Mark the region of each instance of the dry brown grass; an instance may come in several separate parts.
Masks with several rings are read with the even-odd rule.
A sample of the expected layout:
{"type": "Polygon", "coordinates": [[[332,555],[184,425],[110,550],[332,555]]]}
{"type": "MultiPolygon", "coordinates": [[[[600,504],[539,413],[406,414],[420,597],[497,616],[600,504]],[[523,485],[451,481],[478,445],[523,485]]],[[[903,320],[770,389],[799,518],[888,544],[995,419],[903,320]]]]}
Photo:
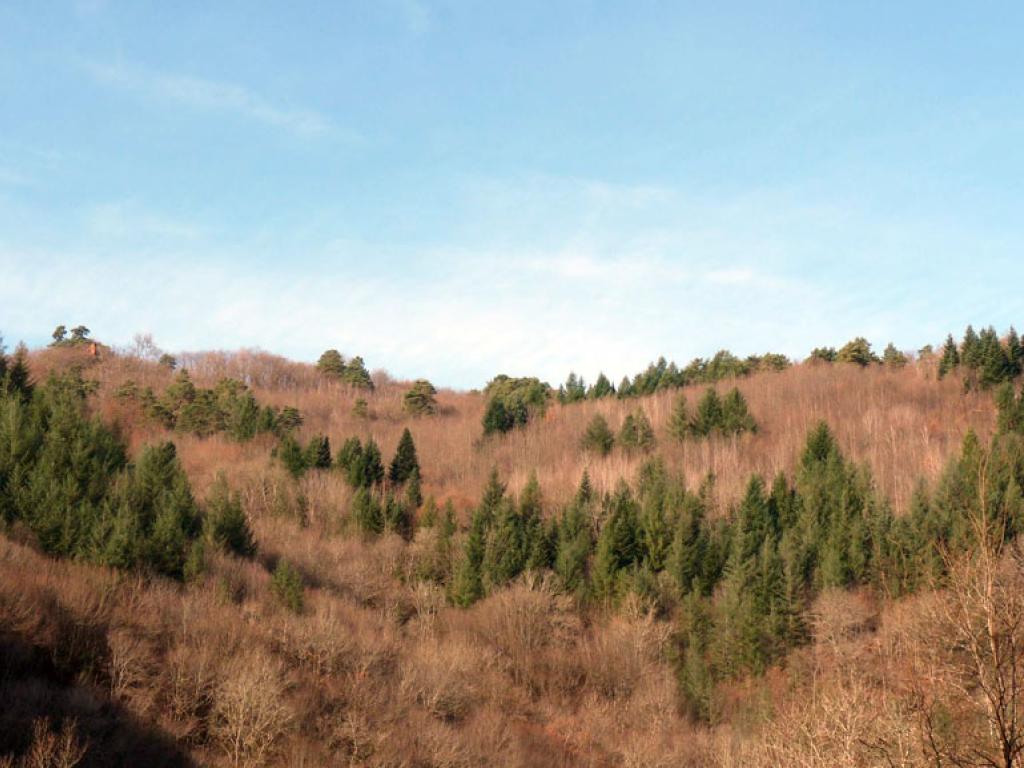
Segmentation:
{"type": "MultiPolygon", "coordinates": [[[[202,582],[187,587],[46,557],[0,536],[0,701],[15,703],[0,709],[0,754],[30,755],[38,747],[72,756],[84,747],[79,765],[273,764],[295,766],[797,766],[881,764],[876,750],[848,738],[858,728],[877,741],[915,734],[900,692],[927,625],[927,597],[879,606],[867,594],[825,593],[812,608],[816,644],[795,653],[761,682],[738,682],[723,721],[710,728],[691,724],[681,715],[669,652],[672,626],[635,601],[614,616],[584,615],[548,581],[524,578],[464,611],[447,606],[441,587],[414,578],[434,554],[432,531],[421,531],[411,544],[391,535],[371,542],[343,534],[351,491],[334,473],[313,473],[296,484],[269,463],[270,439],[238,445],[225,439],[173,436],[200,499],[219,471],[240,491],[260,547],[254,561],[215,555],[202,582]],[[296,566],[306,583],[306,611],[298,616],[280,607],[269,590],[269,571],[281,557],[296,566]],[[47,715],[46,735],[31,729],[47,715]]],[[[299,437],[325,432],[336,448],[348,436],[374,437],[389,458],[405,425],[413,432],[425,476],[424,493],[454,500],[463,512],[475,503],[493,465],[516,491],[536,470],[551,513],[572,494],[585,467],[600,490],[636,473],[641,459],[616,453],[598,460],[579,451],[578,439],[594,412],[604,413],[614,429],[637,405],[645,409],[658,433],[660,455],[693,484],[714,471],[722,506],[739,495],[749,474],[792,470],[811,424],[825,418],[850,456],[871,466],[880,489],[903,508],[918,477],[935,477],[970,427],[985,436],[994,419],[989,395],[962,393],[956,380],[937,382],[925,366],[895,372],[809,365],[737,382],[760,425],[758,434],[680,446],[670,444],[664,429],[677,393],[665,392],[637,401],[552,405],[546,418],[508,435],[480,441],[481,395],[443,391],[439,416],[409,420],[400,408],[404,384],[378,376],[378,389],[369,396],[320,380],[311,368],[261,353],[182,355],[202,385],[228,374],[246,380],[262,402],[300,407],[306,420],[299,437]],[[351,414],[356,396],[369,399],[371,420],[351,414]]],[[[32,356],[36,375],[77,360],[100,385],[98,409],[123,424],[133,446],[167,436],[116,401],[112,394],[127,377],[160,390],[173,374],[149,362],[109,355],[95,363],[70,350],[49,350],[32,356]]],[[[694,404],[702,389],[685,392],[694,404]]]]}

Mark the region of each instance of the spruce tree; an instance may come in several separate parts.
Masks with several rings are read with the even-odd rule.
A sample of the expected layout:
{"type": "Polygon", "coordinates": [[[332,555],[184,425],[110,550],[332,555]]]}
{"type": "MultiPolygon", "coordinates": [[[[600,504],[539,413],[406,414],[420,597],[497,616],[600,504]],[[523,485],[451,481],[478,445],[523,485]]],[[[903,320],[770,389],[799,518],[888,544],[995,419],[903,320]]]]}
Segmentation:
{"type": "Polygon", "coordinates": [[[690,434],[691,425],[686,396],[681,393],[675,400],[668,424],[668,433],[676,442],[684,442],[690,434]]]}
{"type": "Polygon", "coordinates": [[[327,436],[319,435],[312,438],[307,446],[306,453],[306,463],[308,467],[315,469],[330,469],[332,465],[332,459],[329,439],[327,436]]]}
{"type": "Polygon", "coordinates": [[[405,428],[402,434],[389,469],[389,478],[392,483],[403,484],[414,472],[419,473],[419,466],[414,443],[409,429],[405,428]]]}
{"type": "Polygon", "coordinates": [[[482,507],[477,509],[471,520],[470,528],[465,541],[462,557],[457,566],[451,589],[451,600],[457,606],[466,608],[484,596],[482,572],[487,536],[494,510],[485,511],[482,507]]]}
{"type": "Polygon", "coordinates": [[[592,452],[602,456],[607,456],[614,446],[615,438],[605,418],[601,413],[596,413],[588,424],[580,443],[583,450],[592,452]]]}
{"type": "Polygon", "coordinates": [[[365,534],[380,534],[384,529],[384,512],[380,504],[367,486],[359,486],[355,492],[351,505],[351,516],[359,530],[365,534]]]}
{"type": "Polygon", "coordinates": [[[696,436],[706,437],[722,427],[723,419],[723,413],[722,402],[716,390],[709,387],[699,402],[696,413],[690,423],[690,432],[696,436]]]}
{"type": "Polygon", "coordinates": [[[281,463],[294,479],[300,478],[308,468],[308,454],[290,434],[283,437],[276,449],[276,456],[281,463]]]}
{"type": "Polygon", "coordinates": [[[630,451],[648,452],[654,449],[656,440],[653,428],[643,409],[639,408],[627,415],[620,430],[618,439],[619,443],[625,450],[630,451]]]}
{"type": "Polygon", "coordinates": [[[1015,328],[1011,326],[1008,333],[1006,347],[1006,352],[1008,363],[1008,374],[1010,378],[1014,378],[1020,375],[1024,369],[1024,346],[1022,346],[1020,338],[1015,328]]]}
{"type": "Polygon", "coordinates": [[[981,364],[981,347],[979,337],[972,325],[968,325],[960,349],[960,355],[961,363],[967,368],[971,370],[977,370],[981,364]]]}
{"type": "Polygon", "coordinates": [[[938,369],[938,377],[941,379],[959,367],[961,362],[960,355],[957,345],[951,334],[949,334],[943,346],[943,350],[938,369]]]}
{"type": "Polygon", "coordinates": [[[615,388],[602,371],[598,376],[595,382],[588,392],[588,399],[601,399],[615,394],[615,388]]]}
{"type": "Polygon", "coordinates": [[[412,532],[412,521],[408,506],[388,492],[383,504],[383,517],[384,529],[389,532],[397,534],[403,538],[410,539],[412,532]]]}
{"type": "Polygon", "coordinates": [[[423,502],[419,473],[419,469],[414,469],[407,480],[404,495],[404,501],[405,505],[410,512],[414,512],[419,509],[423,502]]]}
{"type": "Polygon", "coordinates": [[[243,557],[252,557],[256,551],[256,543],[242,506],[240,497],[231,491],[224,474],[218,474],[207,498],[204,527],[210,540],[216,547],[243,557]]]}
{"type": "Polygon", "coordinates": [[[488,590],[501,586],[515,578],[525,567],[528,555],[527,545],[523,521],[516,509],[513,499],[504,498],[499,506],[495,521],[490,527],[487,533],[482,568],[483,583],[488,590]]]}
{"type": "Polygon", "coordinates": [[[728,392],[721,405],[721,421],[719,427],[720,431],[727,435],[734,435],[749,431],[756,431],[757,427],[755,420],[749,412],[747,403],[741,392],[736,387],[728,392]]]}
{"type": "Polygon", "coordinates": [[[637,563],[640,552],[639,532],[636,517],[635,504],[628,486],[621,481],[618,489],[610,501],[611,509],[598,537],[592,572],[594,593],[599,599],[607,601],[616,599],[619,595],[620,573],[637,563]]]}

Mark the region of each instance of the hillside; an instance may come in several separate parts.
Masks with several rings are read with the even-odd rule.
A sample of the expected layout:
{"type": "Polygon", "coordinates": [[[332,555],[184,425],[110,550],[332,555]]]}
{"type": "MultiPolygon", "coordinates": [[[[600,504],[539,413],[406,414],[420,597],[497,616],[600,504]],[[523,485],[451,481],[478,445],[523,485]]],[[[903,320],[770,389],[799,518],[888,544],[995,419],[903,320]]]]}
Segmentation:
{"type": "Polygon", "coordinates": [[[898,365],[811,361],[715,383],[721,396],[738,389],[756,427],[733,435],[675,440],[670,426],[682,396],[692,411],[707,396],[705,383],[633,397],[562,403],[554,397],[523,426],[484,436],[489,393],[440,390],[433,414],[412,416],[405,401],[412,385],[376,372],[372,389],[263,352],[179,354],[176,367],[124,351],[54,347],[23,356],[36,392],[6,394],[0,436],[4,531],[0,540],[1,748],[18,765],[373,765],[382,766],[955,765],[957,744],[993,748],[986,707],[949,697],[957,691],[985,691],[990,678],[943,655],[933,640],[976,618],[967,596],[979,573],[989,575],[987,596],[1014,594],[1018,571],[1001,559],[1022,523],[1017,401],[970,382],[971,370],[940,376],[937,357],[898,365]],[[96,492],[97,477],[83,478],[79,491],[53,491],[49,477],[77,477],[86,434],[99,435],[97,424],[116,427],[105,440],[123,443],[127,459],[112,459],[109,487],[96,492]],[[581,439],[599,413],[614,433],[638,411],[651,423],[654,445],[632,451],[618,441],[606,456],[582,448],[581,439]],[[156,515],[182,514],[171,539],[156,521],[129,563],[120,524],[145,507],[149,492],[156,515]],[[389,479],[361,484],[341,457],[353,437],[378,446],[389,479]],[[407,428],[415,445],[420,499],[389,465],[407,428]],[[189,403],[224,403],[224,423],[209,427],[196,409],[159,410],[186,382],[189,403]],[[16,471],[32,420],[41,423],[41,459],[16,471]],[[46,453],[59,423],[79,451],[46,453]],[[78,510],[79,522],[52,521],[41,505],[78,510]],[[251,407],[253,430],[237,436],[232,418],[251,407]],[[98,522],[76,540],[89,514],[98,522]]]}

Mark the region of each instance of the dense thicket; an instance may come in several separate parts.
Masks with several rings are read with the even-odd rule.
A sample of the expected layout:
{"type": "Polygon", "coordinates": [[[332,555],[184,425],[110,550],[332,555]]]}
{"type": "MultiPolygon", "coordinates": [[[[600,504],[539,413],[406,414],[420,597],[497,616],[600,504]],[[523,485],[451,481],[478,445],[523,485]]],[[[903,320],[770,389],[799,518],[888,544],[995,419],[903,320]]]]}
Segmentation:
{"type": "Polygon", "coordinates": [[[128,380],[119,387],[117,395],[120,400],[139,404],[145,414],[168,429],[204,437],[221,432],[238,441],[246,441],[262,433],[286,434],[302,424],[301,414],[293,407],[278,409],[271,406],[261,407],[248,387],[241,382],[230,378],[221,379],[213,389],[198,387],[193,383],[187,370],[182,370],[159,397],[148,387],[140,391],[134,381],[128,380]]]}
{"type": "Polygon", "coordinates": [[[502,374],[491,380],[484,391],[487,401],[483,421],[484,434],[488,435],[497,432],[507,432],[515,427],[525,425],[535,413],[543,413],[551,394],[549,386],[534,377],[512,378],[502,374]]]}
{"type": "Polygon", "coordinates": [[[174,577],[182,576],[190,549],[201,532],[201,515],[171,442],[146,447],[136,462],[130,464],[121,435],[87,413],[86,399],[91,387],[75,372],[52,378],[43,386],[8,388],[0,397],[0,513],[5,524],[20,523],[28,528],[45,551],[123,568],[143,568],[174,577]]]}

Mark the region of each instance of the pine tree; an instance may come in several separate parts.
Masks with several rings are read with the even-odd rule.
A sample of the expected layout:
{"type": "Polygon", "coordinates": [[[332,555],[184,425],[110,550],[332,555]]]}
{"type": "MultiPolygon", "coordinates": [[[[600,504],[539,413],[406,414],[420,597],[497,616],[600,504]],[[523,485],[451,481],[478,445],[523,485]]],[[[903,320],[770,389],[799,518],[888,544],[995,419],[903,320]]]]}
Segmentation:
{"type": "Polygon", "coordinates": [[[294,613],[301,614],[304,610],[304,586],[303,579],[299,571],[287,561],[283,559],[278,561],[271,578],[271,591],[283,606],[294,613]]]}
{"type": "Polygon", "coordinates": [[[350,485],[354,488],[371,488],[383,482],[385,474],[379,449],[375,441],[371,438],[361,450],[357,451],[353,450],[352,455],[347,458],[346,476],[350,485]]]}
{"type": "Polygon", "coordinates": [[[306,450],[306,463],[308,467],[315,469],[330,469],[332,465],[332,459],[329,439],[327,436],[319,435],[312,438],[309,443],[306,450]]]}
{"type": "Polygon", "coordinates": [[[723,411],[721,399],[715,389],[709,387],[699,402],[696,413],[690,423],[690,430],[693,435],[701,437],[707,437],[720,428],[723,422],[723,411]]]}
{"type": "Polygon", "coordinates": [[[598,376],[595,382],[588,392],[588,399],[601,399],[615,394],[615,388],[602,371],[598,376]]]}
{"type": "Polygon", "coordinates": [[[209,539],[217,548],[245,557],[252,557],[256,551],[256,543],[238,495],[231,492],[224,474],[218,474],[207,499],[204,525],[209,539]]]}
{"type": "Polygon", "coordinates": [[[459,607],[468,607],[481,598],[484,594],[482,571],[487,536],[493,511],[485,511],[482,507],[477,509],[472,518],[469,531],[464,545],[462,557],[458,564],[452,584],[451,595],[452,602],[459,607]]]}
{"type": "Polygon", "coordinates": [[[979,338],[980,382],[983,387],[989,387],[1011,378],[1011,364],[994,328],[990,326],[983,330],[979,338]]]}
{"type": "Polygon", "coordinates": [[[404,498],[404,503],[410,512],[414,512],[419,509],[423,502],[419,472],[416,468],[410,475],[406,483],[404,498]]]}
{"type": "Polygon", "coordinates": [[[896,348],[891,341],[884,350],[882,359],[885,366],[891,369],[899,369],[904,368],[908,361],[907,356],[896,348]]]}
{"type": "Polygon", "coordinates": [[[359,389],[374,390],[374,385],[371,377],[361,357],[357,356],[351,359],[345,367],[341,379],[351,386],[359,389]]]}
{"type": "Polygon", "coordinates": [[[690,436],[691,427],[686,396],[681,393],[675,400],[668,424],[668,432],[671,437],[678,442],[683,442],[690,436]]]}
{"type": "Polygon", "coordinates": [[[389,478],[392,483],[403,484],[414,472],[418,474],[420,469],[417,458],[415,446],[409,429],[405,428],[402,434],[389,469],[389,478]]]}
{"type": "Polygon", "coordinates": [[[337,349],[327,349],[320,357],[316,365],[317,371],[322,375],[332,378],[339,379],[344,375],[346,368],[343,357],[337,349]]]}
{"type": "Polygon", "coordinates": [[[979,337],[972,325],[968,325],[960,349],[960,359],[962,364],[967,368],[971,370],[977,370],[981,365],[981,347],[979,337]]]}
{"type": "Polygon", "coordinates": [[[283,437],[276,449],[276,456],[281,463],[294,479],[300,478],[308,468],[308,455],[290,434],[283,437]]]}
{"type": "Polygon", "coordinates": [[[622,481],[611,501],[611,509],[598,537],[592,572],[594,593],[599,599],[607,601],[616,599],[619,595],[620,573],[637,562],[640,554],[639,536],[634,502],[628,486],[622,481]]]}
{"type": "Polygon", "coordinates": [[[513,500],[505,497],[500,505],[495,521],[490,527],[487,534],[482,569],[483,582],[488,591],[505,584],[515,578],[524,568],[529,554],[526,541],[523,521],[516,509],[513,500]]]}
{"type": "Polygon", "coordinates": [[[1020,375],[1024,369],[1024,346],[1022,346],[1020,338],[1015,328],[1011,326],[1008,333],[1006,347],[1006,353],[1008,361],[1008,374],[1010,378],[1014,378],[1020,375]]]}
{"type": "Polygon", "coordinates": [[[406,539],[410,539],[412,532],[412,522],[408,507],[389,493],[384,500],[383,509],[384,530],[397,534],[406,539]]]}
{"type": "Polygon", "coordinates": [[[383,509],[368,487],[360,485],[355,492],[351,505],[351,516],[360,531],[365,534],[378,534],[383,532],[385,523],[383,509]]]}
{"type": "Polygon", "coordinates": [[[648,418],[642,408],[638,408],[633,412],[627,415],[620,430],[618,440],[620,445],[627,451],[633,451],[648,452],[654,449],[656,442],[654,431],[648,418]]]}
{"type": "Polygon", "coordinates": [[[755,420],[749,412],[746,400],[737,388],[732,388],[722,402],[721,411],[721,421],[719,427],[720,431],[727,435],[734,435],[749,431],[756,431],[757,427],[755,420]]]}
{"type": "Polygon", "coordinates": [[[592,452],[602,456],[607,456],[614,446],[615,438],[605,418],[601,413],[597,413],[590,421],[580,443],[583,450],[592,452]]]}
{"type": "Polygon", "coordinates": [[[851,363],[864,367],[874,363],[879,362],[877,356],[872,352],[870,343],[862,337],[857,337],[849,342],[840,349],[836,356],[836,361],[842,363],[851,363]]]}
{"type": "Polygon", "coordinates": [[[412,416],[423,416],[436,414],[437,407],[436,396],[437,392],[435,388],[427,379],[417,379],[409,390],[403,395],[403,409],[412,416]]]}
{"type": "Polygon", "coordinates": [[[961,362],[959,350],[951,334],[949,334],[943,348],[943,350],[938,369],[938,377],[941,379],[959,367],[961,362]]]}

